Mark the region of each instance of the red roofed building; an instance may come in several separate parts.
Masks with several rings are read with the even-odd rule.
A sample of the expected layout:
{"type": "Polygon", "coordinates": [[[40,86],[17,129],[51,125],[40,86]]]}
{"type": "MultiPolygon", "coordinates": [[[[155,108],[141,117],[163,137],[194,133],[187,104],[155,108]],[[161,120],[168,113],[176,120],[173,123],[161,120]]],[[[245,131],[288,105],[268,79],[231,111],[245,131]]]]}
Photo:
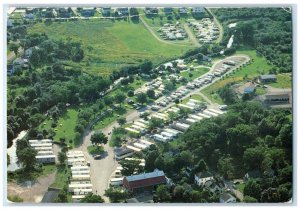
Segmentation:
{"type": "Polygon", "coordinates": [[[146,173],[124,177],[123,182],[123,186],[130,191],[134,192],[135,193],[147,191],[152,191],[156,185],[165,184],[167,183],[167,179],[163,171],[155,170],[155,171],[148,173],[146,173]]]}

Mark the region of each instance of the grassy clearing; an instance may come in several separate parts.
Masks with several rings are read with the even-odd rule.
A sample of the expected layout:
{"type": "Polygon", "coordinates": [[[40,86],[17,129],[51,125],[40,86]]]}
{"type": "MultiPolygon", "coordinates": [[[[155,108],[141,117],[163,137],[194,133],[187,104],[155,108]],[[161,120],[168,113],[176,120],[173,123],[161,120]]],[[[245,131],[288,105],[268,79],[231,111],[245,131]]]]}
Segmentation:
{"type": "Polygon", "coordinates": [[[247,76],[249,78],[247,79],[252,79],[260,75],[261,74],[269,72],[272,68],[272,66],[268,64],[266,59],[264,57],[260,57],[256,55],[256,50],[242,49],[236,52],[236,54],[244,54],[249,56],[253,61],[252,63],[246,66],[242,67],[238,70],[236,70],[228,76],[214,83],[208,87],[203,90],[202,92],[215,103],[223,103],[222,99],[219,96],[216,92],[222,87],[229,83],[235,82],[239,82],[243,80],[243,77],[247,76]]]}
{"type": "Polygon", "coordinates": [[[184,71],[180,72],[180,74],[181,76],[186,78],[189,81],[191,81],[201,76],[209,71],[209,68],[205,68],[201,67],[202,68],[198,68],[194,70],[184,71]]]}
{"type": "Polygon", "coordinates": [[[276,77],[277,77],[277,81],[272,83],[267,84],[269,85],[276,88],[291,88],[292,84],[292,76],[291,78],[290,74],[277,74],[276,77]]]}
{"type": "Polygon", "coordinates": [[[193,94],[193,95],[190,96],[192,97],[189,97],[183,100],[181,103],[185,104],[186,103],[190,100],[188,99],[193,99],[201,101],[205,101],[202,96],[197,94],[193,94]]]}
{"type": "Polygon", "coordinates": [[[68,182],[68,178],[70,175],[70,169],[66,166],[57,166],[57,171],[54,183],[51,184],[51,187],[59,188],[63,188],[68,182]]]}
{"type": "Polygon", "coordinates": [[[43,165],[42,167],[42,171],[39,177],[44,177],[49,175],[55,172],[57,168],[56,165],[52,164],[46,164],[48,165],[43,165]]]}
{"type": "Polygon", "coordinates": [[[73,145],[74,144],[69,141],[72,140],[75,138],[75,129],[78,113],[79,112],[75,109],[68,109],[66,113],[58,119],[57,126],[53,128],[51,128],[52,120],[49,118],[44,121],[39,127],[39,130],[48,130],[53,129],[53,130],[55,133],[55,135],[53,139],[54,141],[59,142],[59,139],[64,137],[69,145],[73,145]]]}
{"type": "Polygon", "coordinates": [[[265,88],[260,87],[256,87],[256,89],[255,93],[258,95],[262,95],[266,93],[267,91],[266,92],[265,88]]]}
{"type": "Polygon", "coordinates": [[[245,185],[245,183],[241,183],[241,184],[236,185],[237,189],[241,192],[243,193],[245,185]]]}
{"type": "Polygon", "coordinates": [[[70,62],[69,65],[80,66],[86,71],[97,74],[108,75],[114,70],[116,70],[123,66],[141,63],[143,60],[148,59],[152,60],[156,64],[160,63],[171,58],[181,55],[188,50],[192,48],[191,47],[171,45],[159,42],[149,33],[141,23],[135,23],[124,21],[118,21],[114,22],[110,20],[79,20],[72,22],[54,22],[49,25],[42,23],[38,23],[28,30],[30,34],[35,32],[42,33],[46,33],[50,38],[58,40],[63,39],[70,39],[73,41],[81,42],[85,53],[85,57],[83,61],[79,63],[70,62]]]}

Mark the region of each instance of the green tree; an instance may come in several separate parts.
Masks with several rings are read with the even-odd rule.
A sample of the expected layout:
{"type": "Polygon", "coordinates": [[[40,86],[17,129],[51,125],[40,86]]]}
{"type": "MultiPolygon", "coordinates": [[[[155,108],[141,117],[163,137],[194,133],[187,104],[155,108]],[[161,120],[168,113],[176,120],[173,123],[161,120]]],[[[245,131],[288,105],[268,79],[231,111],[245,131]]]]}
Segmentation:
{"type": "Polygon", "coordinates": [[[31,171],[33,170],[35,165],[36,165],[36,159],[37,151],[31,147],[27,147],[17,152],[18,159],[21,164],[25,169],[26,170],[31,171]]]}
{"type": "Polygon", "coordinates": [[[159,185],[156,190],[156,194],[158,202],[170,202],[171,198],[171,195],[167,187],[165,186],[167,185],[159,185]]]}
{"type": "Polygon", "coordinates": [[[127,190],[125,188],[119,187],[111,187],[106,190],[105,189],[105,193],[104,195],[108,197],[109,197],[110,201],[113,203],[118,203],[123,202],[127,199],[129,194],[127,190]]]}
{"type": "Polygon", "coordinates": [[[19,55],[18,54],[19,45],[15,43],[10,43],[8,47],[9,47],[9,50],[14,52],[15,56],[19,55]]]}
{"type": "Polygon", "coordinates": [[[117,120],[117,121],[119,124],[120,125],[124,125],[126,122],[126,118],[124,117],[122,117],[117,120]]]}
{"type": "Polygon", "coordinates": [[[133,90],[129,90],[127,93],[128,97],[130,97],[134,96],[134,91],[133,90]]]}
{"type": "Polygon", "coordinates": [[[58,155],[58,159],[61,165],[65,164],[65,162],[67,158],[66,154],[62,152],[59,152],[58,155]]]}
{"type": "Polygon", "coordinates": [[[151,118],[149,122],[149,128],[150,130],[154,130],[156,128],[161,127],[164,123],[165,122],[161,119],[155,118],[151,118]]]}
{"type": "Polygon", "coordinates": [[[96,195],[92,193],[88,193],[80,202],[83,203],[104,203],[104,199],[99,195],[96,195]]]}
{"type": "Polygon", "coordinates": [[[245,185],[244,191],[244,195],[247,196],[253,197],[254,198],[258,200],[260,199],[261,195],[261,190],[262,192],[260,185],[257,181],[251,180],[249,180],[245,185]]]}
{"type": "Polygon", "coordinates": [[[99,144],[106,144],[108,140],[107,136],[101,132],[96,132],[98,133],[94,133],[91,137],[91,140],[92,144],[96,145],[99,144]]]}
{"type": "Polygon", "coordinates": [[[218,170],[222,176],[224,176],[225,179],[229,179],[233,178],[234,167],[232,162],[232,158],[228,157],[224,158],[219,159],[218,164],[218,170]]]}
{"type": "Polygon", "coordinates": [[[147,95],[144,93],[140,93],[136,95],[136,98],[137,102],[141,103],[142,104],[146,103],[147,101],[147,95]]]}
{"type": "Polygon", "coordinates": [[[138,172],[138,173],[142,171],[143,169],[144,168],[140,165],[141,161],[140,160],[136,160],[132,159],[134,160],[121,160],[120,162],[120,166],[121,164],[122,168],[121,172],[123,176],[129,176],[133,174],[135,173],[133,172],[138,172]]]}
{"type": "Polygon", "coordinates": [[[248,203],[257,203],[258,202],[257,199],[254,198],[249,196],[245,196],[243,200],[243,202],[248,203]]]}
{"type": "Polygon", "coordinates": [[[147,89],[147,96],[152,99],[156,98],[155,97],[155,91],[153,89],[149,89],[148,91],[147,89]]]}
{"type": "Polygon", "coordinates": [[[118,103],[121,104],[123,103],[126,98],[125,94],[121,93],[117,93],[119,94],[116,94],[115,98],[118,103]]]}

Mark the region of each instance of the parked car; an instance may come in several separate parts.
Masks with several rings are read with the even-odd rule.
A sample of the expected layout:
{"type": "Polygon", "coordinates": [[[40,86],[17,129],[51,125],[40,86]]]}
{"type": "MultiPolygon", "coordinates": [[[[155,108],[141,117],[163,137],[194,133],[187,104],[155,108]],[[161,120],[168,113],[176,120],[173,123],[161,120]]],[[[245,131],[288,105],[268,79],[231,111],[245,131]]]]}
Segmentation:
{"type": "Polygon", "coordinates": [[[94,158],[95,160],[99,160],[103,157],[100,155],[95,155],[94,158]]]}

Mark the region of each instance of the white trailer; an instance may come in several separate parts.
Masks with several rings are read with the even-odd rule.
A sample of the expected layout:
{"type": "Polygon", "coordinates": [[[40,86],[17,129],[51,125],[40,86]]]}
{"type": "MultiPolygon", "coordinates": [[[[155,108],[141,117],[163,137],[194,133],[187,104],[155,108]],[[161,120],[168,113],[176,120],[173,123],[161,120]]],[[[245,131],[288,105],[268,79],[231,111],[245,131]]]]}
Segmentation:
{"type": "Polygon", "coordinates": [[[113,186],[122,186],[123,185],[123,181],[124,177],[119,177],[121,178],[111,178],[110,181],[110,185],[113,186]]]}
{"type": "Polygon", "coordinates": [[[218,116],[218,114],[211,112],[207,110],[205,110],[202,112],[206,114],[214,117],[218,116]]]}
{"type": "Polygon", "coordinates": [[[167,139],[171,140],[176,136],[174,134],[163,131],[163,132],[160,133],[161,135],[166,137],[167,139]]]}
{"type": "Polygon", "coordinates": [[[42,143],[52,143],[52,140],[50,139],[43,139],[41,140],[30,140],[28,141],[30,145],[31,144],[42,143]]]}
{"type": "Polygon", "coordinates": [[[53,151],[51,150],[47,150],[49,151],[38,151],[37,155],[41,156],[44,155],[53,155],[53,151]]]}
{"type": "Polygon", "coordinates": [[[52,147],[52,143],[45,143],[37,142],[39,143],[34,142],[36,143],[31,143],[30,146],[35,147],[52,147]]]}
{"type": "Polygon", "coordinates": [[[149,145],[149,146],[153,144],[153,143],[143,139],[140,140],[140,141],[145,144],[149,145]]]}
{"type": "Polygon", "coordinates": [[[224,112],[218,110],[212,109],[208,109],[208,111],[213,112],[217,114],[224,114],[224,112]]]}
{"type": "Polygon", "coordinates": [[[73,159],[78,158],[84,158],[84,154],[82,153],[76,153],[78,154],[74,153],[76,154],[67,154],[67,158],[73,159]]]}
{"type": "Polygon", "coordinates": [[[203,119],[202,117],[195,115],[191,115],[188,117],[195,119],[197,121],[199,121],[203,119]]]}
{"type": "Polygon", "coordinates": [[[175,127],[176,127],[181,130],[184,131],[188,129],[190,125],[182,123],[175,123],[175,127]]]}
{"type": "Polygon", "coordinates": [[[134,145],[135,146],[138,148],[143,149],[147,148],[149,146],[142,144],[141,144],[137,142],[135,142],[134,145]]]}
{"type": "Polygon", "coordinates": [[[67,161],[69,166],[72,165],[81,165],[86,163],[86,162],[85,158],[68,158],[68,160],[67,161]]]}
{"type": "Polygon", "coordinates": [[[38,155],[36,156],[35,156],[38,163],[55,163],[55,155],[38,155]]]}
{"type": "Polygon", "coordinates": [[[178,106],[182,108],[186,108],[189,109],[194,110],[194,107],[189,106],[184,104],[178,104],[178,106]]]}
{"type": "Polygon", "coordinates": [[[71,169],[72,173],[74,171],[83,171],[90,170],[90,167],[88,166],[82,165],[78,165],[76,166],[72,166],[71,169]]]}
{"type": "Polygon", "coordinates": [[[189,118],[188,117],[185,121],[189,124],[192,124],[197,122],[197,120],[189,118]]]}
{"type": "Polygon", "coordinates": [[[201,101],[194,99],[189,99],[189,101],[196,103],[201,103],[201,101]]]}
{"type": "Polygon", "coordinates": [[[140,149],[130,145],[126,145],[127,148],[132,150],[136,152],[140,152],[142,150],[140,149]]]}
{"type": "Polygon", "coordinates": [[[165,137],[159,134],[155,134],[154,136],[153,134],[153,138],[158,141],[166,142],[168,139],[165,137]]]}
{"type": "Polygon", "coordinates": [[[71,172],[73,177],[74,174],[75,175],[85,175],[90,174],[90,170],[88,169],[86,170],[80,170],[82,171],[76,170],[72,170],[71,172]]]}
{"type": "Polygon", "coordinates": [[[126,128],[125,129],[125,130],[135,133],[139,134],[141,132],[139,131],[138,131],[129,127],[128,127],[126,128]]]}
{"type": "Polygon", "coordinates": [[[141,127],[146,128],[147,128],[147,125],[143,123],[136,121],[138,122],[135,122],[133,123],[141,127]]]}
{"type": "Polygon", "coordinates": [[[90,180],[90,174],[78,174],[80,175],[75,174],[77,175],[72,175],[72,180],[90,180]]]}
{"type": "Polygon", "coordinates": [[[212,117],[206,114],[201,113],[197,113],[198,116],[205,118],[209,118],[212,117]]]}
{"type": "Polygon", "coordinates": [[[83,183],[71,183],[73,184],[69,184],[69,192],[74,192],[74,190],[79,189],[83,190],[84,189],[92,189],[92,185],[90,182],[89,184],[83,183]]]}
{"type": "Polygon", "coordinates": [[[170,133],[172,133],[176,136],[182,132],[180,132],[178,131],[173,129],[167,128],[163,130],[170,133]]]}
{"type": "Polygon", "coordinates": [[[52,150],[52,146],[50,147],[35,147],[34,149],[38,151],[38,152],[41,151],[48,151],[52,150]]]}

